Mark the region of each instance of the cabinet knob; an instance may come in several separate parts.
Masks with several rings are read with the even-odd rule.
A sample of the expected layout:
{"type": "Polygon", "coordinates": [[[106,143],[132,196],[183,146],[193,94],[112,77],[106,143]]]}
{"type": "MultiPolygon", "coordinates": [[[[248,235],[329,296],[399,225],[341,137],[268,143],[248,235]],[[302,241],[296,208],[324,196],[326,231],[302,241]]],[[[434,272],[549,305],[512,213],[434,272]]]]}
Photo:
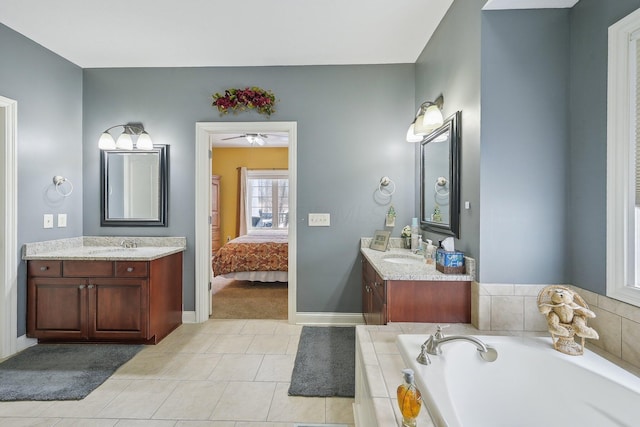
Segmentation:
{"type": "Polygon", "coordinates": [[[129,267],[125,270],[128,272],[133,272],[134,270],[134,268],[133,267],[129,267]]]}
{"type": "Polygon", "coordinates": [[[87,285],[88,290],[89,289],[91,289],[95,288],[95,285],[94,284],[91,284],[87,285]]]}
{"type": "Polygon", "coordinates": [[[84,286],[86,285],[82,284],[78,286],[79,289],[83,289],[86,287],[84,286]]]}
{"type": "Polygon", "coordinates": [[[45,271],[49,269],[49,267],[47,266],[41,266],[40,269],[40,271],[45,271]]]}

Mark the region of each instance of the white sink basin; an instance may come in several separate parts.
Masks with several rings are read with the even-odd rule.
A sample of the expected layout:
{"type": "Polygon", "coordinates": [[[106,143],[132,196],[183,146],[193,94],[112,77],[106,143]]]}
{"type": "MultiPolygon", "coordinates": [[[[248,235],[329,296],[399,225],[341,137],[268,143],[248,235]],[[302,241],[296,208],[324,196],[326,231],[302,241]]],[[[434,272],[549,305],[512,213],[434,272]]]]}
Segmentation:
{"type": "Polygon", "coordinates": [[[416,265],[424,263],[422,257],[403,255],[385,255],[382,259],[387,262],[398,264],[412,265],[410,264],[416,265]]]}

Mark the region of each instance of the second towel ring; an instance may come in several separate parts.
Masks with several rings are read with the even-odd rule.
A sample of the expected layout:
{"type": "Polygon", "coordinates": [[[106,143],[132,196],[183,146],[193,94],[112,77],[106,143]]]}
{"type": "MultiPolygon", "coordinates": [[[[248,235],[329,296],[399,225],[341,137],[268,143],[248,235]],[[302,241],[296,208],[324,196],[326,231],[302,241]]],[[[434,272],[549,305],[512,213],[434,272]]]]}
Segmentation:
{"type": "Polygon", "coordinates": [[[67,197],[72,194],[73,190],[73,184],[68,179],[61,176],[55,176],[53,177],[53,181],[57,193],[64,197],[67,197]],[[62,187],[64,183],[68,183],[68,191],[64,192],[62,187]]]}

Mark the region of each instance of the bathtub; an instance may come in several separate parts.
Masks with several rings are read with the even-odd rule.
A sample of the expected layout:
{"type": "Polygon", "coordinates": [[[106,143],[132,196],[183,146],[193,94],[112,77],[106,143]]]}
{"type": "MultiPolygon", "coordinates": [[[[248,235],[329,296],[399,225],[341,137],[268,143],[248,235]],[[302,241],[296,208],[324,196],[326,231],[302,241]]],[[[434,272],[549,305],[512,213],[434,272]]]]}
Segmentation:
{"type": "Polygon", "coordinates": [[[588,350],[581,356],[569,356],[554,350],[550,338],[530,338],[499,336],[476,336],[498,350],[498,359],[494,362],[486,362],[480,358],[474,345],[463,341],[448,342],[441,347],[442,355],[429,355],[432,363],[427,366],[419,364],[415,359],[428,335],[398,335],[397,341],[404,363],[415,371],[416,382],[423,395],[423,403],[436,426],[495,427],[555,426],[572,427],[640,426],[640,378],[588,350]]]}

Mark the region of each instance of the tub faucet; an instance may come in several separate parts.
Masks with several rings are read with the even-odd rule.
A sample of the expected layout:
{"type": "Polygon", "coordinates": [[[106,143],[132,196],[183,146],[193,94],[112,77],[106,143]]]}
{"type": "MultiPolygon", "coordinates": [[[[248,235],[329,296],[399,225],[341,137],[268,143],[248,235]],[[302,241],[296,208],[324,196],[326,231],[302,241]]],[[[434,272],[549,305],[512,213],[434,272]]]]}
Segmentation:
{"type": "Polygon", "coordinates": [[[471,336],[451,336],[445,337],[439,324],[435,335],[430,335],[429,337],[421,347],[421,352],[417,358],[418,363],[427,365],[431,363],[428,354],[435,355],[441,355],[442,351],[440,347],[447,342],[460,341],[466,341],[475,345],[479,354],[485,361],[492,362],[497,359],[497,351],[493,348],[485,344],[478,338],[471,336]]]}

